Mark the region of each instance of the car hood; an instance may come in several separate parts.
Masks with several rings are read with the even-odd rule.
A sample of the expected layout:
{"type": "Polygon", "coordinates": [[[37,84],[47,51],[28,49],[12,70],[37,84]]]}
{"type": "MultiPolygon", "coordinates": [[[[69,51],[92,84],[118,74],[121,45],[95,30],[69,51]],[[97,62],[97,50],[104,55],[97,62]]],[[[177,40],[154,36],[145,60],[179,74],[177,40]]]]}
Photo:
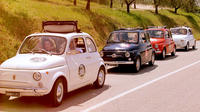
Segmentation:
{"type": "Polygon", "coordinates": [[[110,43],[106,45],[103,49],[103,51],[121,51],[119,50],[125,51],[129,51],[138,49],[138,46],[140,45],[136,44],[124,43],[110,43]]]}
{"type": "Polygon", "coordinates": [[[35,70],[48,69],[56,67],[63,66],[65,64],[65,60],[64,58],[60,56],[41,54],[19,54],[14,57],[7,60],[1,64],[1,68],[4,69],[12,69],[29,70],[35,70]]]}
{"type": "Polygon", "coordinates": [[[174,41],[175,39],[175,41],[178,40],[185,39],[187,37],[184,35],[172,35],[174,41]]]}
{"type": "Polygon", "coordinates": [[[151,44],[156,44],[165,42],[164,41],[164,39],[162,38],[150,38],[151,44]]]}

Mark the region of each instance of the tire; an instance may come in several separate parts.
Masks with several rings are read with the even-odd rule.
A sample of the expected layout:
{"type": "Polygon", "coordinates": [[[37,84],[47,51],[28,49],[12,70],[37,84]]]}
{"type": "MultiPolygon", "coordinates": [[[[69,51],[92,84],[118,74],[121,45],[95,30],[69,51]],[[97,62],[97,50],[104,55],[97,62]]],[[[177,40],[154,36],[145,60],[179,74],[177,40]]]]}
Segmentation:
{"type": "Polygon", "coordinates": [[[50,96],[50,100],[52,104],[53,107],[57,107],[57,106],[61,105],[63,99],[64,93],[64,86],[63,82],[61,78],[59,78],[55,83],[51,91],[50,96]]]}
{"type": "Polygon", "coordinates": [[[188,51],[189,49],[189,43],[187,43],[187,45],[185,47],[185,51],[188,51]]]}
{"type": "Polygon", "coordinates": [[[193,46],[192,49],[195,50],[196,48],[196,41],[195,41],[193,46]]]}
{"type": "Polygon", "coordinates": [[[166,57],[166,49],[163,49],[163,51],[161,55],[161,59],[165,59],[166,57]]]}
{"type": "Polygon", "coordinates": [[[105,80],[106,75],[105,70],[102,66],[99,70],[96,81],[93,83],[93,86],[96,88],[102,88],[104,86],[105,80]]]}
{"type": "Polygon", "coordinates": [[[176,54],[176,47],[174,47],[173,51],[171,53],[172,56],[175,56],[176,54]]]}
{"type": "Polygon", "coordinates": [[[155,53],[152,53],[151,60],[149,63],[150,66],[153,66],[155,62],[155,53]]]}
{"type": "Polygon", "coordinates": [[[0,94],[0,102],[4,102],[10,99],[8,98],[11,96],[7,96],[3,94],[0,94]]]}
{"type": "Polygon", "coordinates": [[[139,72],[139,71],[141,67],[141,59],[138,57],[137,57],[134,63],[134,69],[136,73],[139,72]]]}

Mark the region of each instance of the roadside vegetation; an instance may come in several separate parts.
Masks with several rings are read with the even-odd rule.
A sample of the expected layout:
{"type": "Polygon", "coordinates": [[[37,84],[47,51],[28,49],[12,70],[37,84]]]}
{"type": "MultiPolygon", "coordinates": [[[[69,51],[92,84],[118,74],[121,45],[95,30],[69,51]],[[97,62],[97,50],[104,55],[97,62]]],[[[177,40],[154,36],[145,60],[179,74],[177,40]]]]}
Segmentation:
{"type": "Polygon", "coordinates": [[[127,13],[127,9],[125,5],[121,7],[120,1],[113,0],[113,5],[111,9],[109,2],[104,3],[94,2],[90,2],[90,9],[86,11],[88,0],[77,0],[75,4],[73,0],[1,0],[0,3],[0,63],[16,54],[16,52],[24,38],[26,36],[32,33],[38,32],[42,31],[41,26],[42,21],[51,20],[78,20],[81,31],[86,32],[93,36],[100,50],[102,48],[106,41],[110,32],[119,28],[130,27],[136,27],[159,26],[164,26],[171,27],[184,25],[192,27],[196,39],[200,39],[200,13],[187,12],[183,9],[179,9],[177,14],[174,13],[174,9],[161,9],[157,15],[154,10],[137,10],[131,9],[129,14],[127,13]]]}

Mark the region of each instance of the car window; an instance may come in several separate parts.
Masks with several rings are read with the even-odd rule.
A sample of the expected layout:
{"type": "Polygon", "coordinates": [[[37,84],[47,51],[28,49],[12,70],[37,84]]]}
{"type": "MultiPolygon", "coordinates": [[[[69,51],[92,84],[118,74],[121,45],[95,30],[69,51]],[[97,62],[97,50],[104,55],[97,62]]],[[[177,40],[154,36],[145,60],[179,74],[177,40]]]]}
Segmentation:
{"type": "Polygon", "coordinates": [[[147,41],[147,37],[146,39],[145,33],[141,32],[143,33],[140,33],[140,36],[142,43],[146,43],[147,41]]]}
{"type": "Polygon", "coordinates": [[[26,39],[23,44],[21,48],[20,49],[19,53],[22,54],[32,53],[47,54],[56,55],[60,55],[64,53],[66,47],[67,41],[64,37],[50,36],[44,35],[40,35],[38,36],[33,36],[26,38],[26,39]]]}
{"type": "Polygon", "coordinates": [[[135,43],[135,44],[138,43],[138,37],[139,37],[137,32],[113,32],[115,33],[111,33],[109,39],[108,38],[108,43],[123,43],[121,42],[135,43]]]}
{"type": "Polygon", "coordinates": [[[150,38],[163,38],[163,36],[164,32],[160,30],[149,30],[147,31],[149,34],[150,38]]]}
{"type": "Polygon", "coordinates": [[[165,38],[170,38],[170,35],[168,31],[165,31],[165,38]]]}
{"type": "Polygon", "coordinates": [[[192,35],[192,32],[190,28],[188,31],[189,35],[192,35]]]}
{"type": "Polygon", "coordinates": [[[78,38],[74,38],[70,41],[69,50],[72,54],[78,54],[86,52],[85,43],[83,38],[81,37],[76,37],[78,38]]]}
{"type": "Polygon", "coordinates": [[[98,51],[97,50],[95,45],[93,41],[92,39],[91,41],[91,39],[87,37],[86,39],[86,43],[87,47],[89,53],[94,52],[98,51]]]}
{"type": "Polygon", "coordinates": [[[181,28],[173,28],[175,29],[171,29],[172,34],[179,35],[187,35],[187,29],[181,28]]]}

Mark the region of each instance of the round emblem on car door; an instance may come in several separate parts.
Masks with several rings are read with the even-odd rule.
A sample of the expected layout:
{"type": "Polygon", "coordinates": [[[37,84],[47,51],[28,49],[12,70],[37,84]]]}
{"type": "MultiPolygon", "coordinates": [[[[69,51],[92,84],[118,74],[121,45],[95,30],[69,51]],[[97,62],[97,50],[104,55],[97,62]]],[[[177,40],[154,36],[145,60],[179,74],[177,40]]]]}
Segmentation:
{"type": "Polygon", "coordinates": [[[82,63],[79,67],[79,72],[78,72],[80,77],[84,77],[86,72],[85,67],[82,63]]]}

